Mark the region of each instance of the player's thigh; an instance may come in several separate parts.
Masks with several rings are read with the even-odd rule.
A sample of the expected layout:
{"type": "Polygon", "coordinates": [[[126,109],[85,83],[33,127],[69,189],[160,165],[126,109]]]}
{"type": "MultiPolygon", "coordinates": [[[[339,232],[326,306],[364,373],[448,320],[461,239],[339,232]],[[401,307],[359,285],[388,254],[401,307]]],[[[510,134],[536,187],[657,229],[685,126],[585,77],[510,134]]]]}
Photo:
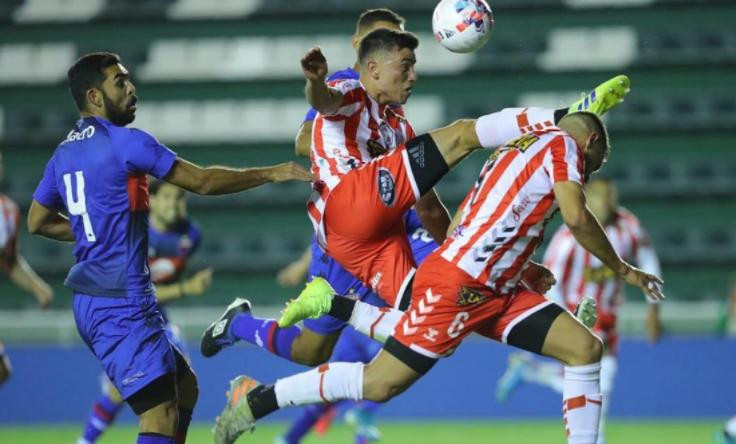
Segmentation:
{"type": "Polygon", "coordinates": [[[320,331],[315,327],[306,325],[292,343],[291,354],[291,360],[298,363],[310,366],[315,366],[328,361],[340,336],[342,328],[332,331],[326,330],[320,331]]]}
{"type": "Polygon", "coordinates": [[[3,353],[0,357],[0,385],[1,385],[8,380],[12,372],[12,366],[8,357],[3,353]]]}
{"type": "Polygon", "coordinates": [[[552,323],[546,336],[542,350],[542,354],[557,359],[567,365],[584,365],[601,361],[603,349],[602,341],[592,333],[589,329],[584,326],[568,311],[563,311],[552,323]]]}
{"type": "Polygon", "coordinates": [[[411,386],[414,382],[418,380],[423,374],[413,369],[399,358],[384,348],[378,354],[375,359],[365,366],[363,376],[363,399],[378,402],[384,402],[401,393],[411,386]]]}
{"type": "Polygon", "coordinates": [[[432,139],[447,165],[452,167],[466,157],[473,150],[479,148],[480,144],[475,129],[476,120],[472,119],[460,119],[445,127],[433,130],[430,133],[432,139]]]}
{"type": "Polygon", "coordinates": [[[342,177],[339,184],[331,191],[327,199],[324,215],[326,227],[334,234],[356,240],[370,240],[381,239],[386,232],[394,231],[398,225],[403,226],[403,218],[406,211],[414,205],[420,196],[419,191],[408,162],[408,155],[405,148],[400,147],[389,154],[376,159],[350,172],[342,177]]]}
{"type": "Polygon", "coordinates": [[[176,373],[169,373],[159,377],[128,397],[126,401],[134,412],[139,418],[141,432],[156,433],[172,436],[175,434],[178,424],[176,383],[176,373]]]}
{"type": "Polygon", "coordinates": [[[378,240],[366,241],[352,239],[334,234],[328,226],[327,233],[328,253],[350,273],[372,289],[385,303],[401,310],[405,310],[408,306],[410,301],[410,284],[415,271],[415,264],[410,245],[401,220],[399,229],[384,233],[384,237],[378,240]]]}

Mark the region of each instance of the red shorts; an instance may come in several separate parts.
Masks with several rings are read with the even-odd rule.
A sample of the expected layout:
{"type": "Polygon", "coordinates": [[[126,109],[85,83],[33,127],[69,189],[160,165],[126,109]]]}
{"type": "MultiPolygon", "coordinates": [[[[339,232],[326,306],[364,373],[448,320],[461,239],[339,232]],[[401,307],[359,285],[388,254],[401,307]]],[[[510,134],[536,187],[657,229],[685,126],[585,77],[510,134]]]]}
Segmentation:
{"type": "Polygon", "coordinates": [[[411,171],[406,148],[402,146],[386,156],[380,157],[343,176],[337,186],[330,192],[324,213],[324,220],[328,254],[338,261],[349,272],[368,285],[387,303],[397,307],[405,288],[413,275],[416,267],[408,240],[403,220],[405,214],[416,202],[419,197],[419,191],[411,171]]]}
{"type": "Polygon", "coordinates": [[[440,358],[456,348],[466,336],[474,332],[498,341],[506,343],[510,331],[520,322],[553,303],[540,294],[520,287],[515,293],[502,295],[496,294],[464,272],[441,257],[436,251],[430,255],[418,270],[413,285],[411,306],[396,326],[393,337],[399,343],[429,358],[440,358]]]}

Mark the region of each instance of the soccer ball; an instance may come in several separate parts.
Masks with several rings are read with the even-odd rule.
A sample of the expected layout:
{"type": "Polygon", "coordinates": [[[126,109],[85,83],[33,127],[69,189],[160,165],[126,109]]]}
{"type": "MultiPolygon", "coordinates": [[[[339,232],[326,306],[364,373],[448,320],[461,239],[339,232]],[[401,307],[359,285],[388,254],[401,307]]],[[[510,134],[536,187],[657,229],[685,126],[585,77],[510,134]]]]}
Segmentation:
{"type": "Polygon", "coordinates": [[[440,44],[450,51],[460,53],[467,53],[475,51],[481,47],[489,40],[493,24],[493,16],[490,8],[485,0],[441,0],[434,9],[432,24],[435,37],[440,44]]]}

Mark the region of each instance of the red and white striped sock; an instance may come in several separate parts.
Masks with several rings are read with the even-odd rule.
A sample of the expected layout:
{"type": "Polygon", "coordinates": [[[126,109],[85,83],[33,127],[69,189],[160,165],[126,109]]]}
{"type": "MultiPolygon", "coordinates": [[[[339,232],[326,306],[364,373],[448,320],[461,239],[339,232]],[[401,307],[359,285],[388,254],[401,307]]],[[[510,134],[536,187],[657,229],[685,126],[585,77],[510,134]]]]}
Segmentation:
{"type": "Polygon", "coordinates": [[[563,416],[566,428],[568,444],[595,444],[597,439],[602,401],[599,384],[601,363],[595,363],[586,365],[565,367],[563,395],[563,416]]]}
{"type": "Polygon", "coordinates": [[[506,108],[497,112],[479,117],[476,121],[475,130],[482,147],[489,149],[494,149],[524,134],[536,129],[541,130],[555,125],[555,110],[542,108],[506,108]]]}

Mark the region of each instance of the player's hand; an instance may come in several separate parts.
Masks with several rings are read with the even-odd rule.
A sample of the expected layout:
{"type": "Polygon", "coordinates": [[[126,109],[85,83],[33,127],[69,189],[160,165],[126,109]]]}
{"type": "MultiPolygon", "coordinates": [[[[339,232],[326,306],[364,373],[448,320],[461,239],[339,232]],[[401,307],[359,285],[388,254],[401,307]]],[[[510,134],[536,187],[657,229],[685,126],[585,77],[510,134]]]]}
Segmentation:
{"type": "Polygon", "coordinates": [[[212,268],[207,268],[196,273],[191,277],[182,283],[182,288],[184,295],[191,296],[198,296],[202,294],[210,288],[212,282],[213,270],[212,268]]]}
{"type": "Polygon", "coordinates": [[[661,290],[661,285],[663,285],[663,281],[657,276],[650,274],[628,264],[624,264],[624,267],[620,275],[624,280],[628,284],[639,287],[650,301],[657,301],[665,299],[665,297],[661,290]]]}
{"type": "Polygon", "coordinates": [[[48,285],[44,285],[36,290],[35,296],[38,304],[40,308],[44,310],[48,309],[51,305],[53,300],[53,290],[48,285]]]}
{"type": "Polygon", "coordinates": [[[297,163],[293,162],[286,162],[286,163],[273,166],[271,172],[272,177],[271,178],[273,182],[282,182],[294,180],[308,182],[314,181],[314,176],[306,169],[297,163]]]}
{"type": "Polygon", "coordinates": [[[534,262],[530,262],[526,269],[522,273],[522,280],[532,290],[543,295],[549,291],[556,282],[554,275],[549,269],[542,265],[534,262]]]}
{"type": "Polygon", "coordinates": [[[323,83],[328,71],[328,67],[327,62],[319,47],[312,47],[301,60],[301,65],[306,79],[310,81],[318,81],[323,83]]]}
{"type": "Polygon", "coordinates": [[[307,270],[304,266],[301,260],[298,260],[289,264],[277,272],[277,283],[283,287],[295,287],[303,283],[306,279],[307,270]]]}

